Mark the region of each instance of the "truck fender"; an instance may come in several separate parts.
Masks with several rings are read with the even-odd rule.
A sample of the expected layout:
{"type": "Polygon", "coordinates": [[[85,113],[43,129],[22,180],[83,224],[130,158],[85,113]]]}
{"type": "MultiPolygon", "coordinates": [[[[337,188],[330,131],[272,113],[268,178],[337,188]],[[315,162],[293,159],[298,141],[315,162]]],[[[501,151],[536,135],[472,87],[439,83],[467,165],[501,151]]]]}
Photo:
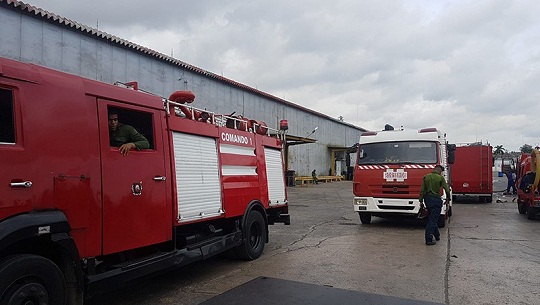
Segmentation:
{"type": "Polygon", "coordinates": [[[67,292],[67,296],[71,304],[82,304],[82,300],[84,291],[84,277],[78,250],[73,239],[69,234],[71,229],[67,219],[63,212],[59,211],[45,211],[43,212],[35,212],[14,216],[0,223],[0,252],[19,242],[30,239],[48,235],[52,243],[56,244],[62,252],[62,260],[57,262],[64,273],[66,281],[70,283],[71,289],[67,292]]]}
{"type": "Polygon", "coordinates": [[[19,241],[47,234],[66,233],[70,231],[70,227],[67,219],[63,212],[57,211],[46,211],[42,212],[36,212],[18,215],[5,220],[0,223],[0,252],[1,252],[13,244],[19,241]]]}

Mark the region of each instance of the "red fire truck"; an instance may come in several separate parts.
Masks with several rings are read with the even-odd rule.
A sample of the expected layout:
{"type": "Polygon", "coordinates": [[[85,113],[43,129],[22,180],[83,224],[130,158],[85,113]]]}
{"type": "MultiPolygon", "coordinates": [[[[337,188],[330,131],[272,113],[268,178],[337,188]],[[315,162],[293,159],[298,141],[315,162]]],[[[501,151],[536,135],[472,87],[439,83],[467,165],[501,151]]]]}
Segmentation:
{"type": "Polygon", "coordinates": [[[480,202],[492,203],[493,193],[493,162],[492,147],[489,145],[483,145],[480,143],[474,143],[469,145],[457,146],[455,152],[455,161],[451,168],[450,173],[452,185],[452,191],[454,199],[458,195],[473,196],[477,196],[480,202]]]}
{"type": "MultiPolygon", "coordinates": [[[[407,216],[416,216],[419,211],[419,195],[423,176],[432,171],[436,165],[442,165],[446,170],[442,173],[449,182],[448,170],[449,164],[453,163],[455,145],[447,144],[446,135],[434,128],[427,128],[419,130],[387,130],[375,132],[365,132],[361,134],[357,156],[357,163],[354,170],[353,192],[355,196],[353,200],[354,211],[358,212],[362,224],[370,224],[372,216],[386,217],[394,215],[407,216]]],[[[439,221],[439,227],[445,227],[447,217],[451,215],[451,202],[443,207],[439,221]]]]}
{"type": "Polygon", "coordinates": [[[263,122],[215,114],[188,106],[195,96],[189,91],[174,92],[168,99],[137,90],[136,82],[123,87],[106,84],[38,66],[0,58],[0,304],[82,304],[84,298],[124,284],[134,279],[201,260],[226,251],[240,259],[253,260],[260,256],[268,239],[268,225],[276,223],[290,224],[285,186],[280,138],[269,136],[270,130],[263,122]],[[117,113],[121,122],[132,126],[147,138],[150,144],[149,149],[131,150],[126,157],[109,144],[108,114],[111,110],[117,113]]]}
{"type": "Polygon", "coordinates": [[[537,174],[540,170],[540,151],[537,149],[533,149],[532,153],[524,153],[520,156],[516,174],[517,178],[516,183],[518,195],[517,203],[519,214],[527,214],[527,218],[532,220],[536,219],[536,214],[540,212],[540,196],[539,189],[540,175],[537,174]]]}

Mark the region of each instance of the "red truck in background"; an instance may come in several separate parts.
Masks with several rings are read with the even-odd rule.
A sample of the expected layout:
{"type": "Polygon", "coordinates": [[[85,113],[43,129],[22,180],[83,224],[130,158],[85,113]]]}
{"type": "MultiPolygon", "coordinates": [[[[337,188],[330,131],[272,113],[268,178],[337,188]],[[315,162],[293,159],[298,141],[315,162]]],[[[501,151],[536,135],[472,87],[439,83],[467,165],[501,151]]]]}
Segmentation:
{"type": "MultiPolygon", "coordinates": [[[[423,178],[427,174],[433,171],[436,165],[442,165],[445,169],[443,175],[450,185],[448,171],[454,160],[454,153],[455,145],[447,143],[446,134],[434,128],[425,128],[418,130],[394,130],[391,126],[382,131],[371,131],[362,133],[359,140],[357,159],[354,170],[353,193],[353,210],[358,213],[362,224],[370,224],[372,216],[383,217],[397,216],[408,217],[415,217],[420,210],[419,196],[423,178]]],[[[452,206],[449,202],[443,205],[438,222],[438,227],[444,227],[448,218],[452,213],[452,206]]]]}
{"type": "Polygon", "coordinates": [[[527,214],[527,218],[531,220],[536,219],[536,214],[540,212],[540,195],[538,186],[539,186],[540,175],[537,174],[540,170],[540,153],[538,149],[533,149],[531,153],[524,153],[520,156],[518,165],[516,169],[516,177],[517,175],[516,183],[518,195],[517,203],[519,214],[527,214]]]}
{"type": "Polygon", "coordinates": [[[195,96],[189,91],[178,91],[165,98],[139,91],[135,83],[129,88],[106,84],[31,64],[0,58],[0,304],[59,304],[82,305],[84,297],[119,287],[136,278],[189,264],[226,251],[240,259],[253,260],[260,256],[268,239],[268,225],[276,223],[290,224],[280,138],[269,136],[270,130],[263,122],[215,114],[188,106],[195,96]],[[109,142],[108,113],[115,110],[122,122],[133,126],[150,141],[150,149],[132,150],[125,157],[109,142]]]}
{"type": "Polygon", "coordinates": [[[491,203],[493,198],[493,162],[492,147],[489,145],[484,145],[477,143],[472,144],[457,146],[455,152],[455,161],[450,170],[452,191],[454,201],[458,195],[466,196],[478,196],[480,202],[491,203]]]}

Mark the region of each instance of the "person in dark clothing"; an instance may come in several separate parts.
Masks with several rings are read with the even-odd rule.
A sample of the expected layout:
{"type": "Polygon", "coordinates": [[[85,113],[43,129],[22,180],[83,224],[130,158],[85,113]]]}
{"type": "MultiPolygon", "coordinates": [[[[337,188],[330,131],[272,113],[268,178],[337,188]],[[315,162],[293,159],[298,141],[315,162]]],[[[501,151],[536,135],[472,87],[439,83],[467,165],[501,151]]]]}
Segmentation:
{"type": "Polygon", "coordinates": [[[317,173],[316,175],[316,170],[314,169],[311,174],[312,174],[313,183],[316,184],[318,184],[317,173]]]}
{"type": "Polygon", "coordinates": [[[440,233],[438,229],[438,221],[442,208],[443,202],[441,198],[440,189],[444,188],[446,195],[446,200],[447,202],[451,200],[450,195],[451,197],[450,190],[445,179],[441,174],[444,170],[443,166],[437,164],[431,173],[425,175],[422,182],[419,199],[420,207],[424,206],[424,201],[428,211],[428,221],[425,232],[425,241],[426,245],[436,245],[436,240],[440,240],[440,233]]]}
{"type": "Polygon", "coordinates": [[[110,145],[113,147],[119,147],[119,151],[125,156],[128,154],[131,149],[136,149],[138,150],[150,148],[149,141],[132,126],[120,123],[118,119],[118,113],[110,112],[108,116],[109,135],[110,145]]]}
{"type": "Polygon", "coordinates": [[[514,174],[515,175],[512,171],[509,171],[505,172],[506,176],[507,176],[508,182],[506,190],[504,194],[516,194],[517,192],[515,184],[514,174]],[[510,193],[510,191],[512,188],[512,193],[510,193]]]}

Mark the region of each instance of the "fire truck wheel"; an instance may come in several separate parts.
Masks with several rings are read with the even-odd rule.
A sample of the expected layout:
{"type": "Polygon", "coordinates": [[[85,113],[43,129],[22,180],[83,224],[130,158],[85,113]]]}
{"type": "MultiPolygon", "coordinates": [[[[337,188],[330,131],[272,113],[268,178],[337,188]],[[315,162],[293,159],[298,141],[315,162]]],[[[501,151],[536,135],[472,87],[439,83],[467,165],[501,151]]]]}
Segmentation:
{"type": "Polygon", "coordinates": [[[36,304],[65,304],[65,294],[66,284],[61,270],[50,260],[40,256],[23,254],[25,255],[16,255],[7,257],[0,262],[0,304],[11,305],[36,304]]]}
{"type": "Polygon", "coordinates": [[[536,218],[536,209],[533,207],[529,206],[527,210],[527,218],[530,220],[535,220],[536,218]]]}
{"type": "Polygon", "coordinates": [[[370,224],[371,222],[371,217],[372,217],[371,213],[366,213],[358,212],[359,214],[360,220],[362,224],[370,224]]]}
{"type": "Polygon", "coordinates": [[[248,215],[243,232],[244,241],[240,245],[235,248],[236,255],[241,259],[248,260],[254,260],[261,256],[263,252],[266,241],[266,232],[267,232],[264,219],[260,212],[252,210],[248,215]]]}

